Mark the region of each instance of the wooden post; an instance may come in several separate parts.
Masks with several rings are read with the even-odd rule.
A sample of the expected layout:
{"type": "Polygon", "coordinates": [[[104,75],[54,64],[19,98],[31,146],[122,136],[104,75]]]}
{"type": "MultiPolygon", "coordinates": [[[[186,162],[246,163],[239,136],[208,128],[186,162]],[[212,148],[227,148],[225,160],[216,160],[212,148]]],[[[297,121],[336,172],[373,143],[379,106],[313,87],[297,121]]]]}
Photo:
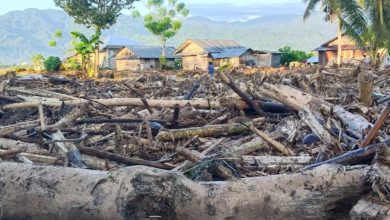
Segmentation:
{"type": "Polygon", "coordinates": [[[373,78],[371,74],[366,72],[365,73],[361,73],[359,76],[359,95],[361,103],[368,107],[372,106],[373,102],[373,78]]]}

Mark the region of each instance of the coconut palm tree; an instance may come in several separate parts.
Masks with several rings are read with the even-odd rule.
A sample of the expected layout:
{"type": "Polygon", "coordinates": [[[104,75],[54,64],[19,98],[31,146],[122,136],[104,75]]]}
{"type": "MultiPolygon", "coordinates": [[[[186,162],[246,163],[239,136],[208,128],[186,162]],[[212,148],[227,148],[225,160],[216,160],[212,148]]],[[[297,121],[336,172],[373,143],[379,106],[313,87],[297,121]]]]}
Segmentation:
{"type": "Polygon", "coordinates": [[[315,10],[320,4],[322,11],[326,13],[325,20],[332,22],[337,22],[337,36],[338,40],[337,59],[337,64],[340,65],[341,63],[342,45],[343,25],[347,21],[351,24],[358,24],[359,19],[363,19],[360,9],[359,4],[354,0],[303,0],[306,4],[306,9],[304,15],[304,21],[310,16],[311,12],[315,10]]]}
{"type": "Polygon", "coordinates": [[[363,19],[346,21],[344,24],[346,33],[355,39],[359,44],[363,46],[367,46],[368,52],[371,59],[373,65],[377,67],[379,63],[378,52],[383,48],[389,48],[390,44],[390,0],[357,0],[360,7],[360,10],[363,15],[363,19]]]}
{"type": "Polygon", "coordinates": [[[340,5],[338,1],[339,0],[303,0],[306,4],[306,9],[304,15],[304,20],[305,20],[310,16],[311,12],[317,8],[320,3],[322,11],[326,13],[325,20],[333,23],[333,22],[337,21],[337,36],[338,40],[337,59],[337,64],[340,65],[341,63],[342,46],[341,42],[342,36],[342,27],[340,5]]]}

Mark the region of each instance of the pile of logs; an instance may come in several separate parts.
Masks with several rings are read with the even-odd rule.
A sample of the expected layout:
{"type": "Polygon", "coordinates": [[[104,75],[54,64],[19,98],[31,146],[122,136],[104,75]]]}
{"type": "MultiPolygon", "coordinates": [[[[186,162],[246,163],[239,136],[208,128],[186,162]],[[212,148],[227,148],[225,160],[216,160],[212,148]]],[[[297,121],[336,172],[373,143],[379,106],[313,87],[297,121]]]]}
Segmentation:
{"type": "Polygon", "coordinates": [[[149,218],[172,219],[255,219],[259,216],[272,219],[355,218],[363,215],[369,218],[381,218],[387,216],[389,195],[387,174],[390,157],[388,152],[390,124],[387,120],[390,112],[390,78],[387,73],[367,70],[305,68],[302,72],[262,73],[241,74],[240,70],[217,74],[216,78],[172,75],[146,74],[123,80],[108,79],[86,80],[49,75],[14,76],[0,78],[0,212],[5,219],[68,219],[72,218],[95,219],[140,219],[149,218]]]}

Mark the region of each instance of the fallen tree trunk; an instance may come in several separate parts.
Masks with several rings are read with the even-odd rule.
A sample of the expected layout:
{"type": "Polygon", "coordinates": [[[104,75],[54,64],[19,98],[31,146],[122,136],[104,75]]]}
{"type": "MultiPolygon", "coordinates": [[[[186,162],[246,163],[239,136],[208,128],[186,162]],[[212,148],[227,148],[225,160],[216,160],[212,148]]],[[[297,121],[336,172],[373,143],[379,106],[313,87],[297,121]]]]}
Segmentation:
{"type": "Polygon", "coordinates": [[[165,130],[160,132],[156,137],[157,140],[165,142],[169,141],[173,141],[191,138],[196,136],[201,137],[216,137],[230,135],[239,134],[250,131],[250,127],[244,125],[240,123],[231,123],[233,124],[215,125],[209,125],[209,126],[189,128],[172,130],[165,130]]]}
{"type": "Polygon", "coordinates": [[[324,166],[312,171],[288,175],[279,175],[256,178],[244,179],[232,182],[219,182],[195,183],[189,180],[179,173],[141,167],[126,168],[111,172],[64,168],[47,166],[46,167],[4,162],[0,164],[0,201],[4,219],[87,219],[146,219],[150,218],[171,219],[259,219],[259,215],[265,219],[338,219],[345,218],[354,204],[360,199],[362,193],[369,188],[362,176],[368,169],[354,169],[346,171],[340,171],[339,167],[331,166],[324,166]]]}
{"type": "Polygon", "coordinates": [[[336,115],[347,128],[351,130],[356,134],[361,136],[372,127],[373,127],[373,124],[368,121],[363,117],[360,115],[353,114],[345,110],[343,107],[339,106],[335,106],[333,110],[335,115],[336,115]]]}
{"type": "MultiPolygon", "coordinates": [[[[6,110],[22,108],[36,108],[40,103],[44,106],[55,107],[60,107],[63,102],[65,105],[78,105],[90,103],[97,103],[106,106],[145,106],[144,102],[139,98],[113,98],[111,99],[93,99],[89,101],[87,100],[77,100],[65,101],[55,100],[57,101],[52,100],[44,101],[46,100],[36,101],[31,101],[11,104],[3,106],[3,110],[6,110]]],[[[174,108],[178,104],[181,108],[190,105],[196,108],[205,109],[217,109],[221,107],[220,103],[215,101],[201,100],[166,100],[146,99],[147,102],[151,108],[174,108]]]]}

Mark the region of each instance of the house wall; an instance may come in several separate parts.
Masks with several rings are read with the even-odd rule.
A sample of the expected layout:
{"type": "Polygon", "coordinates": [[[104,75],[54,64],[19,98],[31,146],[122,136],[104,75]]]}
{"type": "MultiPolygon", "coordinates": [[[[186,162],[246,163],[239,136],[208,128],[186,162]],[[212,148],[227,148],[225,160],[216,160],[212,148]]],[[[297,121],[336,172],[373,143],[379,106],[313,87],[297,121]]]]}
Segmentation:
{"type": "Polygon", "coordinates": [[[194,70],[196,69],[207,70],[209,60],[207,56],[201,55],[192,55],[190,56],[183,56],[182,58],[182,62],[183,70],[194,70]]]}
{"type": "MultiPolygon", "coordinates": [[[[123,71],[127,70],[136,71],[144,71],[148,70],[157,69],[161,66],[160,65],[159,59],[123,59],[121,60],[117,59],[116,62],[116,67],[118,71],[123,71]]],[[[167,59],[167,65],[170,66],[174,66],[174,59],[167,59]]]]}
{"type": "Polygon", "coordinates": [[[281,66],[281,54],[272,54],[272,58],[271,67],[277,68],[281,66]]]}
{"type": "MultiPolygon", "coordinates": [[[[363,60],[364,58],[365,51],[363,50],[343,50],[342,53],[342,63],[349,63],[360,60],[363,60]]],[[[319,64],[322,65],[333,65],[337,60],[337,51],[320,51],[319,54],[319,64]]]]}

